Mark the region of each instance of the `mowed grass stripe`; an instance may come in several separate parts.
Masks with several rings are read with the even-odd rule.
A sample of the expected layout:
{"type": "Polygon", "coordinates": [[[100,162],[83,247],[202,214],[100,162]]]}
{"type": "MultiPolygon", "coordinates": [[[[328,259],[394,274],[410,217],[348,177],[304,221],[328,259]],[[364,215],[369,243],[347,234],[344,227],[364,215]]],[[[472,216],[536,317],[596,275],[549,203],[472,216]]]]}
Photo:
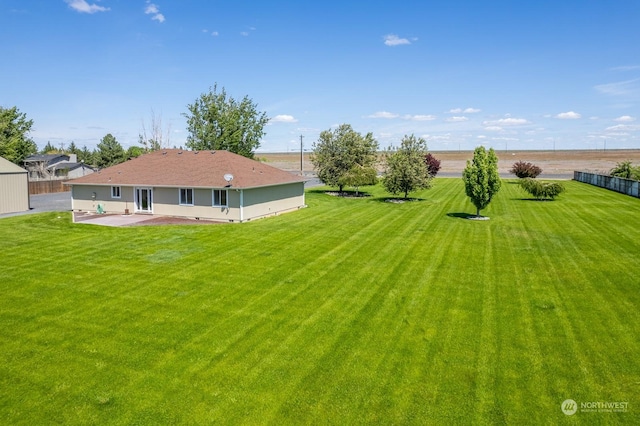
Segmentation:
{"type": "MultiPolygon", "coordinates": [[[[372,187],[370,199],[339,199],[314,191],[307,194],[308,209],[238,226],[178,227],[115,229],[75,225],[49,214],[0,222],[0,231],[9,243],[0,253],[14,258],[17,265],[0,269],[10,282],[0,288],[0,325],[11,335],[0,339],[0,419],[7,423],[79,422],[102,423],[291,423],[515,423],[564,421],[559,405],[566,397],[639,402],[638,315],[637,275],[640,271],[631,254],[638,249],[638,232],[630,223],[639,201],[598,189],[596,208],[585,211],[584,204],[593,196],[593,188],[567,181],[568,192],[553,202],[525,201],[518,187],[508,183],[486,211],[490,222],[467,221],[459,216],[475,210],[464,195],[461,179],[437,179],[433,189],[415,195],[423,200],[397,205],[381,201],[388,196],[372,187]],[[67,256],[43,250],[36,261],[32,254],[45,240],[65,241],[67,256]]],[[[591,419],[596,422],[633,422],[639,415],[632,412],[591,419]]]]}
{"type": "MultiPolygon", "coordinates": [[[[335,318],[333,322],[343,320],[348,323],[346,334],[333,336],[331,349],[325,351],[325,361],[317,365],[330,364],[338,364],[340,359],[345,359],[344,363],[349,363],[346,359],[352,350],[356,351],[361,339],[359,335],[362,331],[362,322],[368,323],[372,315],[376,315],[379,310],[379,305],[384,299],[388,291],[389,276],[394,276],[397,266],[405,255],[404,252],[398,252],[389,249],[395,245],[378,245],[375,238],[369,246],[378,262],[384,262],[383,274],[372,276],[371,264],[361,267],[351,259],[346,259],[346,262],[351,262],[356,265],[353,273],[346,277],[336,276],[335,280],[342,283],[346,288],[350,289],[346,296],[355,300],[360,300],[365,305],[357,306],[340,306],[341,311],[349,316],[342,318],[335,318]],[[364,281],[359,279],[360,275],[364,277],[364,281]],[[361,283],[357,287],[352,284],[361,283]],[[353,342],[346,346],[345,342],[353,342]]],[[[328,372],[320,370],[310,373],[302,384],[292,393],[308,392],[332,382],[327,376],[328,372]]],[[[339,409],[339,402],[332,396],[326,404],[334,407],[326,413],[339,409]]],[[[339,383],[331,387],[339,394],[347,387],[339,383]]],[[[331,371],[331,376],[336,376],[339,382],[343,373],[331,371]]],[[[353,257],[368,256],[368,253],[356,253],[353,257]]],[[[378,233],[379,238],[384,238],[384,230],[378,233]]],[[[347,373],[350,381],[352,375],[347,373]]],[[[405,220],[400,216],[397,220],[405,220]]],[[[344,401],[345,397],[337,398],[344,401]]],[[[401,234],[398,238],[405,238],[401,234]]],[[[317,404],[324,404],[320,400],[317,404]]],[[[291,408],[284,408],[285,412],[291,408]]],[[[366,382],[361,385],[366,386],[366,382]]]]}
{"type": "MultiPolygon", "coordinates": [[[[259,343],[254,342],[257,340],[262,340],[262,335],[259,330],[252,330],[250,335],[247,333],[242,334],[241,345],[239,348],[225,348],[225,354],[233,353],[237,353],[241,355],[241,358],[246,358],[251,357],[251,354],[261,352],[262,349],[259,343]],[[252,338],[253,335],[257,336],[256,339],[252,338]]],[[[275,312],[271,312],[267,311],[262,311],[266,317],[274,316],[275,312]]],[[[334,295],[327,300],[335,299],[339,299],[339,295],[334,295]]],[[[237,362],[237,360],[233,357],[227,362],[237,362]]],[[[286,305],[293,303],[293,300],[286,300],[286,305]]],[[[381,229],[374,221],[371,225],[381,229]]],[[[353,251],[357,250],[357,247],[351,247],[352,252],[353,251]]],[[[283,327],[283,324],[278,324],[277,328],[283,327]]],[[[346,261],[349,261],[349,257],[345,255],[346,261]]],[[[348,306],[342,308],[348,310],[350,310],[348,306]]],[[[251,376],[251,371],[247,371],[248,375],[251,376]]],[[[394,226],[391,222],[388,226],[394,226]]],[[[319,279],[322,279],[320,275],[319,279]]],[[[356,297],[354,300],[358,300],[356,297]]],[[[239,360],[243,362],[243,359],[239,360]]],[[[337,266],[339,266],[339,261],[337,266]]],[[[382,227],[383,231],[384,227],[382,227]]]]}

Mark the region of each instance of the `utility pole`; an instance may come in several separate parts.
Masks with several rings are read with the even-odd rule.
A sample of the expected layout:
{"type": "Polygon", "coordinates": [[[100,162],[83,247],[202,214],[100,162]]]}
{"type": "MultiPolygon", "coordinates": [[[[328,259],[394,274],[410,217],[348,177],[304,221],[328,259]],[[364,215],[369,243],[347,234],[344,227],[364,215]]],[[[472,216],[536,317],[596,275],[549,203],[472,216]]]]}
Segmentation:
{"type": "Polygon", "coordinates": [[[303,164],[303,135],[300,135],[300,167],[301,175],[304,175],[303,164]]]}

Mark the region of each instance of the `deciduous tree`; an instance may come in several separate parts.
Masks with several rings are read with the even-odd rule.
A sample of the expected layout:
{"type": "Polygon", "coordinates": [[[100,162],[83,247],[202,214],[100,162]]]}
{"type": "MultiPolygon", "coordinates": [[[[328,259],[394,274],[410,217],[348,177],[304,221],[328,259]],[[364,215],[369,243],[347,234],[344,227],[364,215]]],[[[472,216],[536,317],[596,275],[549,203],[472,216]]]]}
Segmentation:
{"type": "Polygon", "coordinates": [[[532,178],[525,178],[519,181],[520,186],[526,191],[538,200],[543,200],[545,199],[554,200],[557,196],[565,191],[565,187],[559,182],[543,182],[535,180],[532,178]]]}
{"type": "Polygon", "coordinates": [[[17,107],[6,108],[0,107],[0,156],[16,164],[21,165],[27,156],[37,153],[37,147],[35,143],[29,136],[30,131],[33,124],[33,120],[28,120],[25,113],[20,113],[17,107]]]}
{"type": "Polygon", "coordinates": [[[184,114],[187,119],[188,134],[186,146],[195,150],[227,150],[253,159],[254,152],[260,145],[260,141],[264,134],[264,127],[268,122],[268,118],[265,112],[259,112],[255,103],[246,95],[240,102],[228,95],[223,87],[219,93],[216,84],[208,93],[204,93],[192,104],[188,105],[189,113],[184,114]]]}
{"type": "Polygon", "coordinates": [[[441,167],[441,161],[439,160],[430,153],[428,153],[425,157],[425,163],[427,167],[429,173],[431,177],[435,177],[439,171],[441,167]]]}
{"type": "Polygon", "coordinates": [[[623,161],[618,163],[617,163],[615,167],[610,171],[610,175],[613,176],[628,179],[640,180],[640,166],[634,167],[630,161],[623,161]]]}
{"type": "Polygon", "coordinates": [[[401,142],[401,146],[397,149],[390,148],[385,155],[385,174],[383,180],[383,184],[386,190],[393,194],[404,193],[404,198],[408,197],[409,192],[430,187],[432,178],[425,162],[425,158],[427,154],[427,146],[426,141],[422,138],[417,138],[413,135],[407,136],[405,135],[401,142]]]}
{"type": "Polygon", "coordinates": [[[480,216],[480,211],[488,206],[492,199],[499,190],[501,186],[501,180],[499,176],[497,164],[498,160],[493,148],[488,151],[482,146],[475,148],[473,159],[467,161],[467,165],[463,172],[463,177],[466,195],[469,197],[476,208],[476,216],[480,216]]]}
{"type": "Polygon", "coordinates": [[[529,162],[519,161],[512,165],[512,168],[508,171],[512,174],[514,174],[519,178],[535,178],[542,173],[542,169],[539,167],[529,162]]]}
{"type": "Polygon", "coordinates": [[[326,185],[338,187],[341,193],[346,185],[357,187],[376,184],[377,179],[375,166],[377,159],[378,144],[371,133],[367,133],[364,137],[359,133],[353,130],[349,124],[342,124],[338,128],[321,132],[318,141],[313,144],[313,151],[311,159],[319,179],[326,185]]]}
{"type": "Polygon", "coordinates": [[[155,112],[152,108],[151,113],[150,128],[148,134],[144,119],[142,122],[142,133],[139,134],[139,143],[144,151],[147,152],[159,150],[163,147],[169,145],[170,141],[170,126],[167,126],[166,131],[162,129],[162,116],[156,116],[155,112]]]}

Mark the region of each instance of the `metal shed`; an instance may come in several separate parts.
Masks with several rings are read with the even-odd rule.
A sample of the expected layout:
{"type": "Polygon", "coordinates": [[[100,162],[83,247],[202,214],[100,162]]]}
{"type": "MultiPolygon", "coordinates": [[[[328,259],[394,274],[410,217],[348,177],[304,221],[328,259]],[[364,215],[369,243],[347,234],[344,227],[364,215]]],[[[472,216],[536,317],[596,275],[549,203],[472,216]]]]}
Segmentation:
{"type": "Polygon", "coordinates": [[[26,211],[30,209],[29,195],[28,172],[24,169],[5,159],[0,156],[0,214],[26,211]]]}

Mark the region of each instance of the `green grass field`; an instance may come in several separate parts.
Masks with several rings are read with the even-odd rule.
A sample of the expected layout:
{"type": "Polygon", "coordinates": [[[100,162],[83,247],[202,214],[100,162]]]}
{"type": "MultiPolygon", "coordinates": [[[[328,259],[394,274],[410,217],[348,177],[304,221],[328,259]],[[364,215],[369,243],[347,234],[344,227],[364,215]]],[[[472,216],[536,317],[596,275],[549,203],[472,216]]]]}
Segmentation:
{"type": "Polygon", "coordinates": [[[576,182],[566,182],[567,192],[551,203],[532,201],[510,180],[484,213],[491,221],[463,220],[462,215],[476,211],[465,196],[461,179],[436,179],[433,189],[413,195],[422,200],[403,204],[386,203],[381,188],[370,189],[368,199],[341,199],[312,190],[307,193],[308,209],[244,224],[111,228],[71,223],[70,213],[53,213],[0,219],[0,424],[207,424],[305,424],[604,423],[640,424],[640,200],[576,182]],[[559,407],[566,398],[581,402],[629,402],[626,413],[579,412],[567,417],[559,407]]]}

